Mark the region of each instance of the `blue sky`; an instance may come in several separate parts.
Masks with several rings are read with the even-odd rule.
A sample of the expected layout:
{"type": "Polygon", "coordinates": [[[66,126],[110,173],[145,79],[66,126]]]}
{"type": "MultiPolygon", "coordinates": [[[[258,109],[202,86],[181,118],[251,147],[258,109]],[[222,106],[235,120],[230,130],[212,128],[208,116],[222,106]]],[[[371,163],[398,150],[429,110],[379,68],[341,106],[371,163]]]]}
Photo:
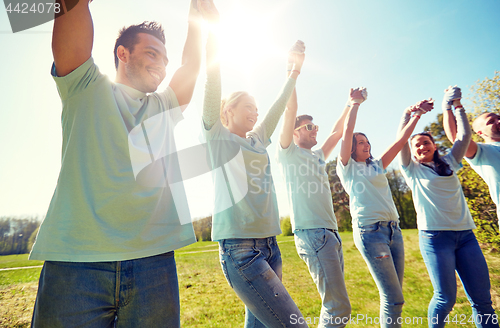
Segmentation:
{"type": "MultiPolygon", "coordinates": [[[[371,142],[374,156],[378,156],[394,140],[399,119],[404,108],[424,98],[432,97],[440,103],[444,89],[451,84],[461,86],[465,97],[469,96],[469,87],[479,80],[493,76],[495,70],[500,70],[500,0],[464,1],[380,1],[360,0],[348,1],[326,0],[215,0],[223,20],[223,94],[245,89],[255,96],[262,117],[276,97],[284,81],[286,52],[296,39],[306,42],[306,60],[297,84],[300,114],[311,114],[320,128],[318,139],[321,145],[343,108],[350,87],[365,86],[368,90],[368,99],[360,109],[356,130],[366,133],[371,142]]],[[[55,85],[49,73],[52,60],[50,45],[52,22],[23,32],[12,34],[5,9],[0,9],[1,74],[0,183],[0,215],[44,215],[50,202],[60,169],[61,143],[61,106],[55,85]]],[[[179,64],[186,33],[187,0],[153,0],[149,1],[115,0],[98,0],[91,4],[95,30],[94,59],[103,72],[114,80],[113,47],[118,30],[124,26],[148,20],[157,20],[165,26],[169,62],[165,87],[179,64]]],[[[176,128],[176,140],[180,148],[185,148],[198,142],[205,75],[201,72],[192,103],[185,113],[185,119],[176,128]]],[[[281,215],[287,215],[289,211],[281,176],[274,159],[279,130],[273,136],[269,151],[281,215]]],[[[190,182],[203,194],[193,195],[192,216],[211,214],[208,179],[190,182]]],[[[434,112],[425,115],[416,127],[418,131],[434,119],[440,110],[438,105],[434,112]]],[[[329,159],[334,159],[338,153],[337,147],[329,159]]]]}

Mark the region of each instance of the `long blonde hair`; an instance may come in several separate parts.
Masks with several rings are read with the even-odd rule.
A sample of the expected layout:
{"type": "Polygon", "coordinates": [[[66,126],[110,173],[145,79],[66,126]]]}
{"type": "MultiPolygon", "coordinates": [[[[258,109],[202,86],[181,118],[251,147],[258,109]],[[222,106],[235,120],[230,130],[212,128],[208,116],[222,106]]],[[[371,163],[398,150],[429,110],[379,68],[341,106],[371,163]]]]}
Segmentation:
{"type": "Polygon", "coordinates": [[[227,111],[230,109],[235,107],[239,102],[241,98],[242,97],[246,96],[250,96],[247,92],[243,91],[238,91],[233,93],[221,100],[220,116],[222,124],[227,127],[229,122],[228,119],[227,111]]]}

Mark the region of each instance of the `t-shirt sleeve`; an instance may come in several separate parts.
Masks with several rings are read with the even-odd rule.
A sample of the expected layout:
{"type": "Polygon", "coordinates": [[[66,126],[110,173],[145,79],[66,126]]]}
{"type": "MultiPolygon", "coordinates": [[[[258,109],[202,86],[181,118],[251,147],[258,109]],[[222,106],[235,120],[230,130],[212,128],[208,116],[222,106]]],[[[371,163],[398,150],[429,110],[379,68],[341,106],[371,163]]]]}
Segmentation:
{"type": "Polygon", "coordinates": [[[176,95],[172,88],[168,86],[165,91],[157,94],[160,100],[163,104],[168,112],[173,123],[175,125],[183,119],[182,109],[179,105],[176,95]]]}
{"type": "Polygon", "coordinates": [[[341,161],[339,156],[337,160],[336,172],[345,190],[349,193],[350,191],[350,186],[352,183],[352,178],[354,177],[350,176],[349,172],[352,172],[351,165],[352,167],[352,158],[350,157],[347,164],[344,166],[341,161]]]}
{"type": "Polygon", "coordinates": [[[290,145],[286,148],[282,148],[281,144],[278,141],[278,145],[277,148],[278,148],[277,157],[278,160],[282,159],[291,155],[295,152],[296,148],[297,148],[295,144],[292,139],[290,145]]]}
{"type": "Polygon", "coordinates": [[[443,160],[445,160],[450,166],[452,170],[456,172],[462,168],[463,166],[461,163],[457,162],[456,158],[452,154],[450,151],[449,153],[444,156],[443,155],[443,160]]]}
{"type": "Polygon", "coordinates": [[[97,66],[96,66],[92,57],[90,57],[87,61],[65,76],[61,77],[57,76],[56,71],[55,64],[52,65],[51,73],[56,83],[61,100],[65,100],[84,91],[89,88],[101,78],[104,77],[100,72],[97,66]]]}
{"type": "Polygon", "coordinates": [[[325,161],[325,158],[323,150],[321,148],[319,149],[314,151],[319,157],[322,161],[325,161]]]}
{"type": "Polygon", "coordinates": [[[484,148],[486,148],[486,145],[480,143],[476,143],[477,145],[477,149],[476,153],[473,158],[466,158],[467,161],[474,165],[480,165],[484,152],[484,148]]]}

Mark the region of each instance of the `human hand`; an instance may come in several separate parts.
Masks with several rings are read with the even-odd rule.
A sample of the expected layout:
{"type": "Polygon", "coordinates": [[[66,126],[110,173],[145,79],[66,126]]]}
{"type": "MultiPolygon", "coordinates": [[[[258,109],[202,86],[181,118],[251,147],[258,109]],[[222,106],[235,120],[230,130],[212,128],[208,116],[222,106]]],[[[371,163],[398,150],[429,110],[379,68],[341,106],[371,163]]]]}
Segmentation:
{"type": "Polygon", "coordinates": [[[361,104],[362,103],[367,99],[367,92],[366,88],[362,87],[360,88],[350,89],[349,98],[350,103],[351,105],[355,103],[361,104]]]}
{"type": "Polygon", "coordinates": [[[289,51],[288,53],[287,64],[287,71],[296,70],[300,71],[301,68],[305,57],[304,53],[305,51],[305,45],[303,41],[299,40],[297,40],[289,51]]]}
{"type": "Polygon", "coordinates": [[[212,0],[192,0],[192,4],[195,1],[197,10],[198,10],[205,21],[212,24],[216,24],[220,21],[220,16],[218,11],[212,0]]]}
{"type": "Polygon", "coordinates": [[[415,105],[416,111],[421,111],[423,115],[425,113],[426,113],[430,111],[434,108],[434,101],[432,98],[428,98],[430,99],[420,101],[415,105]]]}
{"type": "Polygon", "coordinates": [[[459,100],[462,98],[461,89],[455,85],[454,87],[450,86],[443,92],[445,92],[442,103],[442,109],[445,110],[451,109],[454,100],[459,100]]]}

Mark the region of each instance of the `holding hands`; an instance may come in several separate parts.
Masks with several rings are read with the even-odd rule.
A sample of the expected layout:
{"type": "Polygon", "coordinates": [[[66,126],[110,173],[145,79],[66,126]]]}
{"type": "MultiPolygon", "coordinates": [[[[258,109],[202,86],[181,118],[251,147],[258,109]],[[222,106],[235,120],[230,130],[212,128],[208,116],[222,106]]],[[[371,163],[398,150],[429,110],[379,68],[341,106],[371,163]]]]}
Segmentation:
{"type": "Polygon", "coordinates": [[[404,110],[409,114],[413,113],[418,116],[419,116],[426,113],[430,111],[434,108],[434,100],[431,98],[417,102],[415,105],[410,106],[404,110]]]}
{"type": "Polygon", "coordinates": [[[217,24],[220,19],[219,13],[212,0],[191,0],[191,5],[190,16],[195,17],[201,16],[207,23],[213,24],[217,24]]]}
{"type": "Polygon", "coordinates": [[[445,92],[444,97],[442,103],[442,109],[445,110],[450,110],[455,101],[458,101],[458,105],[461,98],[462,98],[461,89],[455,85],[454,87],[450,86],[446,89],[443,91],[445,92]]]}
{"type": "Polygon", "coordinates": [[[367,98],[367,92],[366,88],[362,87],[357,88],[353,89],[351,87],[350,91],[348,105],[352,106],[354,104],[358,104],[358,105],[364,102],[367,98]]]}
{"type": "Polygon", "coordinates": [[[305,45],[303,41],[299,40],[297,40],[289,51],[288,53],[287,66],[287,71],[297,71],[299,74],[305,58],[305,45]]]}

